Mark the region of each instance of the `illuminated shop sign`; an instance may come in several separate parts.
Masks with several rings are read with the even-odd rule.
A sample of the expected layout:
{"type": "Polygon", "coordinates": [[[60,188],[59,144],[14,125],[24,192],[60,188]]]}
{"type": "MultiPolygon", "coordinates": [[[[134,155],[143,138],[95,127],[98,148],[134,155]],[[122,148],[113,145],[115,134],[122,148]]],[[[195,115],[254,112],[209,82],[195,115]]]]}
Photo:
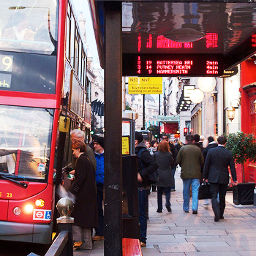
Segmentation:
{"type": "Polygon", "coordinates": [[[172,55],[168,54],[164,55],[159,54],[157,55],[153,55],[147,54],[141,55],[123,54],[123,75],[126,76],[184,76],[218,76],[222,75],[223,71],[223,63],[221,57],[214,55],[215,56],[207,55],[172,55]]]}

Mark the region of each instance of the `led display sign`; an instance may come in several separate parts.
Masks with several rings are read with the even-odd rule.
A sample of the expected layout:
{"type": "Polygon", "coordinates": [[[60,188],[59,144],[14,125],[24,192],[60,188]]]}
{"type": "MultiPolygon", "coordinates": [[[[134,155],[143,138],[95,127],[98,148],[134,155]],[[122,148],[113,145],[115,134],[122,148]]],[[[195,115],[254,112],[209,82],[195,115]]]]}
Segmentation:
{"type": "Polygon", "coordinates": [[[218,34],[216,33],[206,33],[206,35],[200,40],[196,42],[179,42],[169,39],[162,35],[156,37],[151,34],[149,34],[146,38],[142,37],[139,33],[137,40],[138,50],[138,52],[140,52],[144,49],[192,49],[199,46],[202,50],[203,48],[207,49],[218,48],[218,34]]]}
{"type": "Polygon", "coordinates": [[[223,74],[223,62],[221,56],[217,55],[169,55],[171,54],[163,55],[147,55],[123,54],[123,76],[162,76],[160,77],[169,76],[219,76],[223,74]]]}
{"type": "Polygon", "coordinates": [[[223,51],[223,46],[220,42],[220,36],[216,33],[212,33],[208,32],[201,39],[194,41],[186,41],[188,42],[171,40],[163,35],[143,34],[138,34],[136,38],[135,36],[130,38],[126,35],[123,36],[123,52],[129,54],[136,52],[140,54],[161,54],[165,53],[172,54],[196,54],[200,51],[201,54],[213,53],[214,54],[221,54],[223,51]]]}

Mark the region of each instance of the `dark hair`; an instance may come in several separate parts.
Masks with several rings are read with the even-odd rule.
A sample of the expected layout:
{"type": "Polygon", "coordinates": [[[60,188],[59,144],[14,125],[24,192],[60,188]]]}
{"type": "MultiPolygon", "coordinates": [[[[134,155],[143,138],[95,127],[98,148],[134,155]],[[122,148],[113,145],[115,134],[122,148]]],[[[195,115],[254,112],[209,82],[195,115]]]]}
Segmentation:
{"type": "Polygon", "coordinates": [[[93,140],[94,143],[98,143],[103,149],[104,147],[104,138],[100,136],[95,136],[93,140]]]}
{"type": "Polygon", "coordinates": [[[168,142],[164,140],[160,142],[158,146],[158,151],[163,152],[170,152],[170,147],[168,142]]]}
{"type": "Polygon", "coordinates": [[[86,147],[85,143],[79,140],[74,140],[72,143],[72,149],[80,149],[80,152],[86,152],[86,147]]]}
{"type": "Polygon", "coordinates": [[[135,140],[138,140],[138,143],[141,143],[143,141],[143,137],[142,133],[139,132],[135,132],[135,140]]]}
{"type": "Polygon", "coordinates": [[[200,135],[199,134],[195,134],[194,136],[194,140],[195,142],[199,142],[200,140],[200,135]]]}
{"type": "Polygon", "coordinates": [[[213,140],[215,139],[211,136],[209,136],[208,139],[208,143],[215,141],[213,140]]]}
{"type": "Polygon", "coordinates": [[[222,145],[224,145],[227,141],[226,137],[222,135],[223,136],[219,136],[217,139],[218,143],[222,145]]]}
{"type": "Polygon", "coordinates": [[[158,142],[156,140],[152,140],[150,144],[152,148],[153,146],[154,148],[154,144],[158,142]]]}
{"type": "Polygon", "coordinates": [[[186,135],[186,137],[185,137],[187,142],[190,143],[192,143],[194,140],[194,136],[192,135],[186,135]]]}

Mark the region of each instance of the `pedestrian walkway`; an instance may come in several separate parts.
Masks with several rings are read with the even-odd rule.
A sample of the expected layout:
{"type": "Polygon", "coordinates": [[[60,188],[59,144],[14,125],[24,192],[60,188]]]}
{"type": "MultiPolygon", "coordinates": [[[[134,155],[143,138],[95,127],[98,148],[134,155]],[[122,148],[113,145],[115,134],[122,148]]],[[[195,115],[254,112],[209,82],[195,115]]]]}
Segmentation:
{"type": "MultiPolygon", "coordinates": [[[[142,248],[143,256],[234,256],[256,256],[256,244],[255,240],[256,236],[256,207],[250,206],[241,208],[235,207],[231,204],[232,200],[232,192],[228,192],[226,209],[224,215],[225,219],[218,222],[214,222],[213,212],[210,205],[206,210],[202,201],[200,201],[197,215],[193,215],[190,209],[190,213],[184,213],[182,207],[183,200],[182,197],[182,182],[179,177],[178,171],[176,174],[176,191],[171,193],[172,213],[168,213],[165,208],[162,213],[156,213],[157,205],[156,191],[151,193],[149,199],[149,215],[147,248],[142,248]]],[[[103,250],[103,242],[94,242],[94,249],[91,251],[75,251],[74,256],[100,256],[104,255],[103,250]]]]}

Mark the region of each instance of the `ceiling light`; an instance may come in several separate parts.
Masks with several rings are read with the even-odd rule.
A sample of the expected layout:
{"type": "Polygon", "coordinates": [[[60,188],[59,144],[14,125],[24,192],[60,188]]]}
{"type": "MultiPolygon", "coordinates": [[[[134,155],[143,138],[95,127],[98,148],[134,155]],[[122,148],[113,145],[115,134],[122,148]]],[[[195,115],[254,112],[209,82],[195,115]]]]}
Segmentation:
{"type": "Polygon", "coordinates": [[[198,89],[194,89],[191,94],[190,97],[192,102],[196,104],[202,102],[204,97],[204,95],[202,91],[198,89]]]}
{"type": "Polygon", "coordinates": [[[216,79],[213,77],[199,77],[197,83],[199,89],[204,92],[212,92],[214,89],[216,85],[216,79]]]}

